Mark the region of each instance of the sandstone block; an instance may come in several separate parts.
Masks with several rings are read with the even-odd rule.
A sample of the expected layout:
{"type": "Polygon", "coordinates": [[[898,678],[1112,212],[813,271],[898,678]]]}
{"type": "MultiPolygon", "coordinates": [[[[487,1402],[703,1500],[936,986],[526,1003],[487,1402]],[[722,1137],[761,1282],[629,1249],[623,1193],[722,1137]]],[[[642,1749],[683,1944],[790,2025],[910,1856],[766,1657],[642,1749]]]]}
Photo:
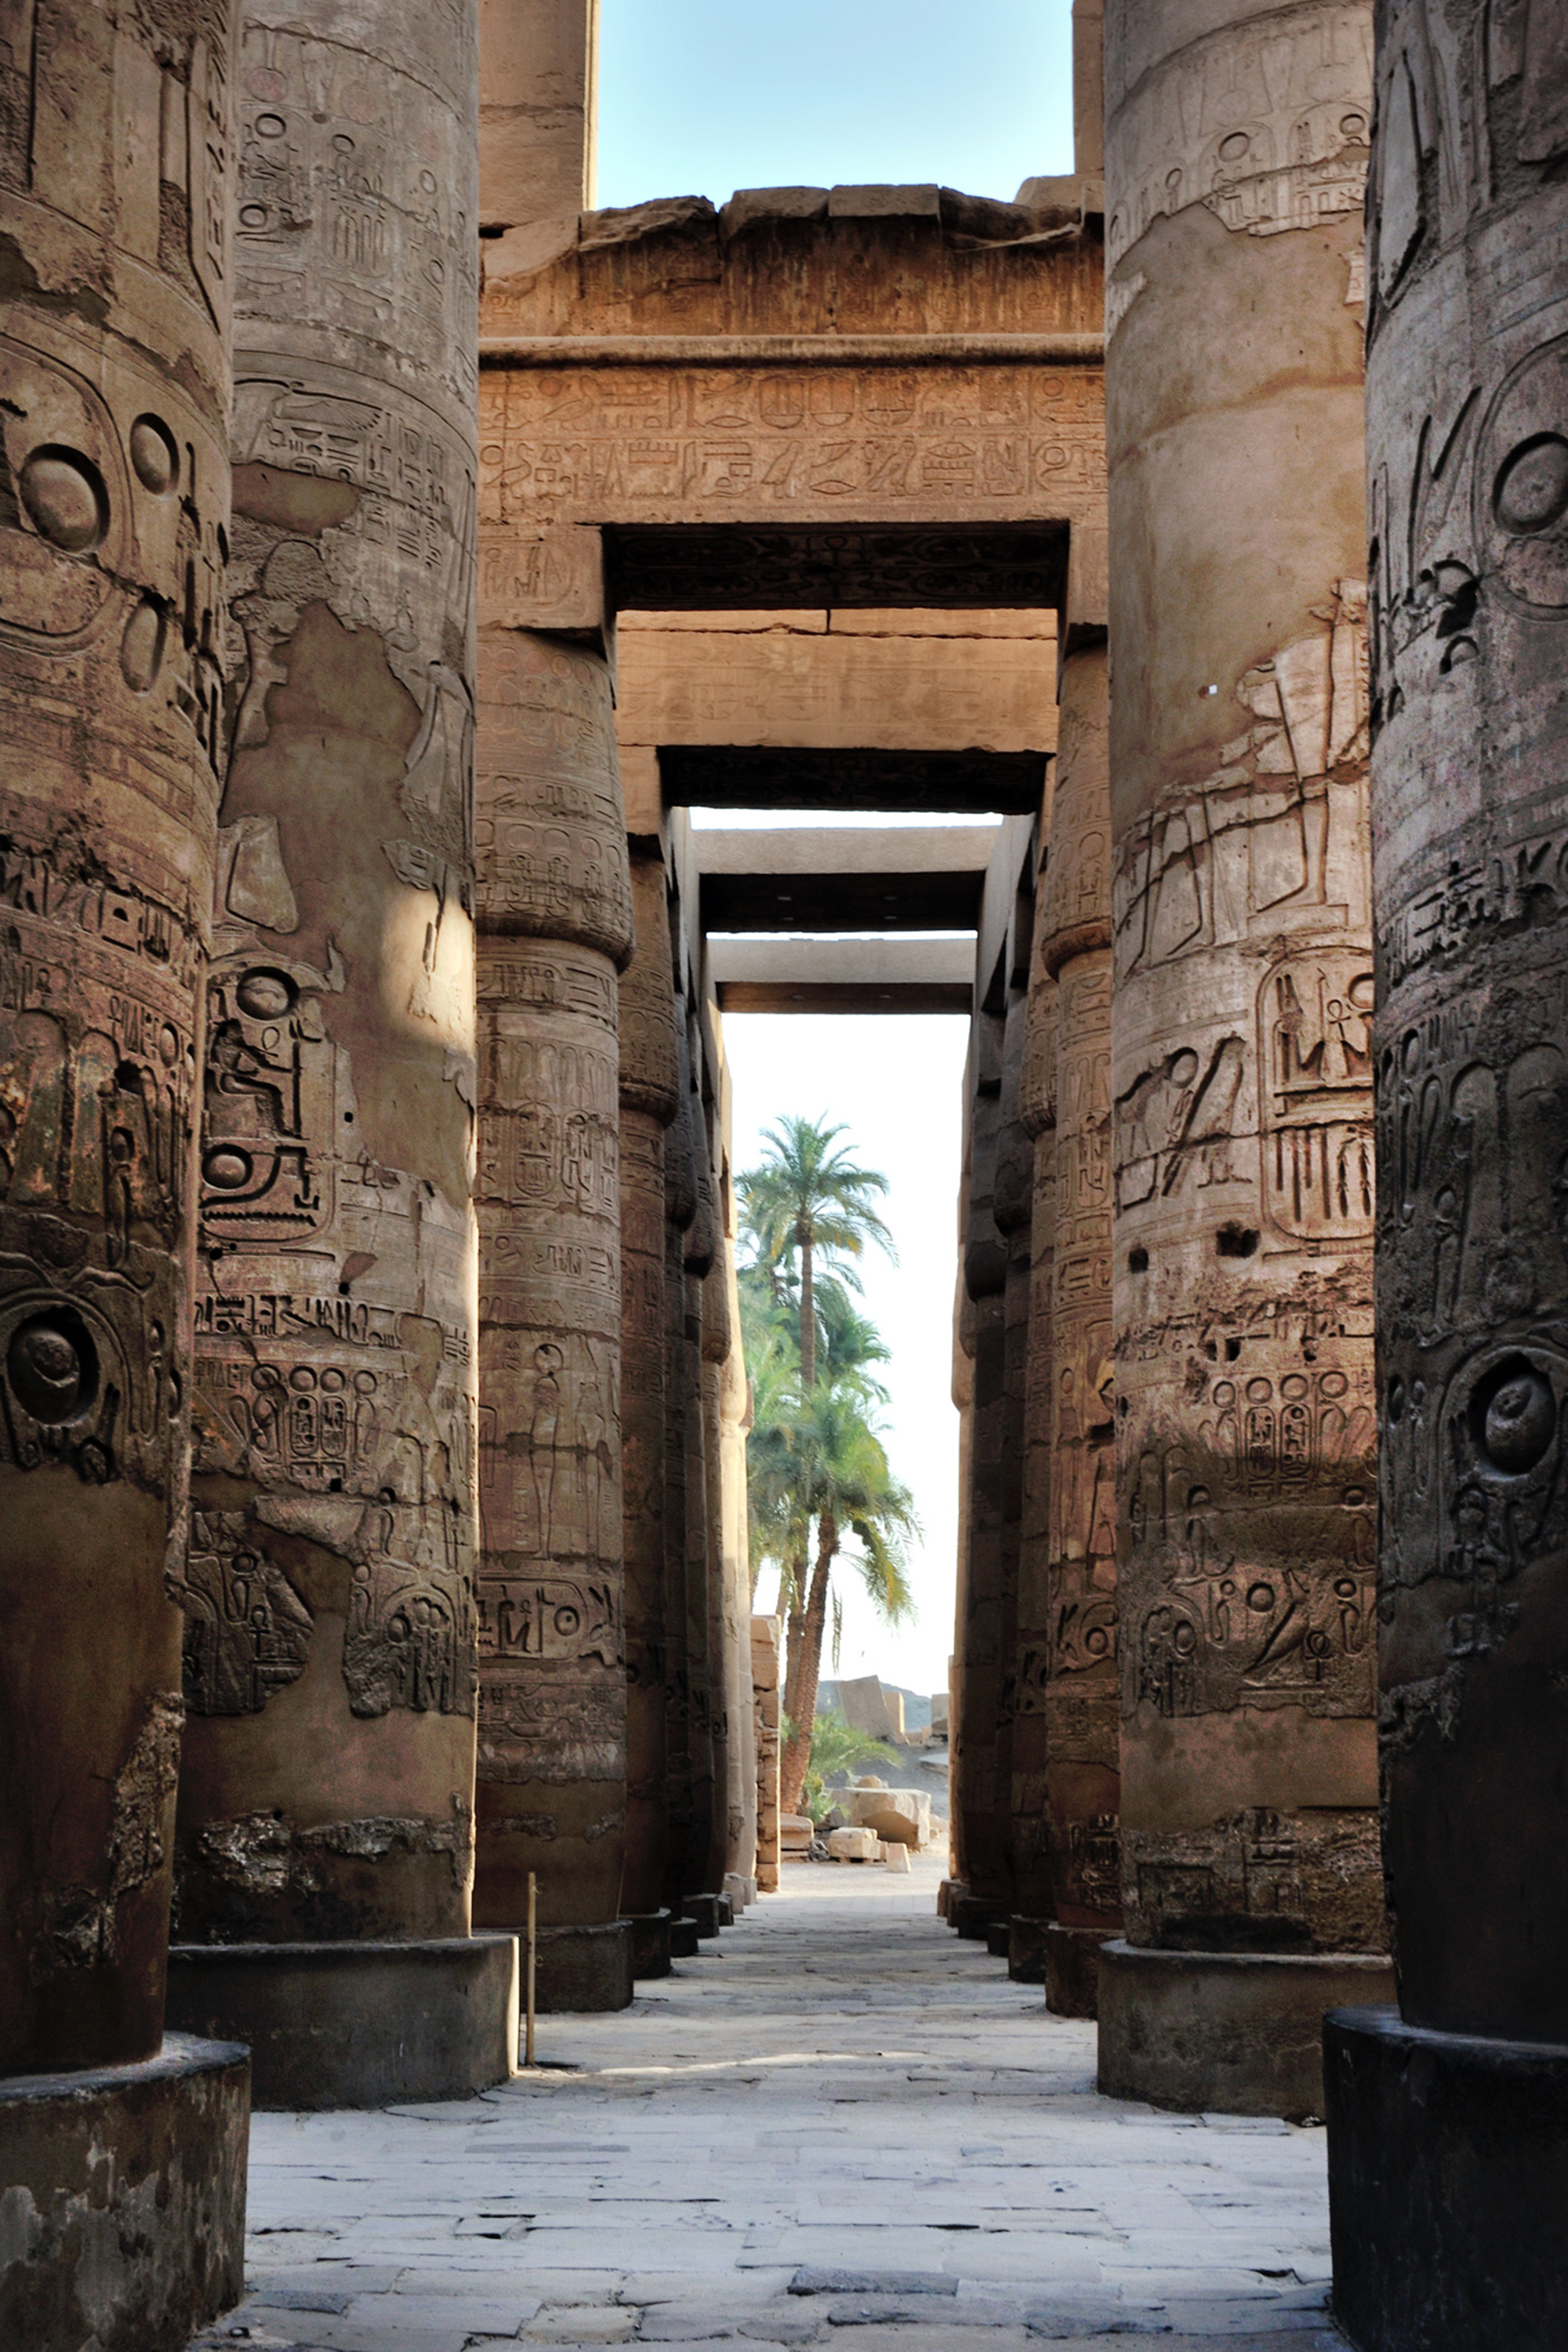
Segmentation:
{"type": "Polygon", "coordinates": [[[846,1827],[830,1832],[826,1841],[829,1858],[834,1861],[862,1863],[879,1859],[880,1843],[874,1831],[861,1827],[846,1827]]]}
{"type": "Polygon", "coordinates": [[[845,1792],[845,1808],[851,1824],[870,1829],[883,1841],[918,1847],[931,1842],[931,1800],[924,1791],[879,1788],[859,1788],[845,1792]]]}

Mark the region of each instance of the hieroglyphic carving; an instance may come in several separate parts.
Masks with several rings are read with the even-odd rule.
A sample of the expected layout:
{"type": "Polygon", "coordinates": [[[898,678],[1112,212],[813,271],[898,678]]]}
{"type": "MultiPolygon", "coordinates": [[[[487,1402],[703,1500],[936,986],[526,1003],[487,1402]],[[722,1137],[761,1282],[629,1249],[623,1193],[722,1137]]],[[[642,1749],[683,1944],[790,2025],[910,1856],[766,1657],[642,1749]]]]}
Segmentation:
{"type": "Polygon", "coordinates": [[[304,1668],[313,1628],[313,1618],[282,1570],[249,1540],[252,1529],[247,1513],[195,1512],[180,1599],[185,1613],[184,1687],[186,1707],[194,1714],[219,1716],[261,1712],[272,1692],[296,1680],[304,1668]]]}
{"type": "Polygon", "coordinates": [[[1383,1933],[1382,1893],[1375,1818],[1365,1810],[1322,1807],[1308,1812],[1251,1808],[1179,1836],[1145,1835],[1140,1842],[1136,1865],[1125,1881],[1129,1936],[1141,1942],[1179,1949],[1239,1948],[1279,1952],[1375,1948],[1383,1933]]]}
{"type": "Polygon", "coordinates": [[[984,517],[1092,514],[1103,498],[1103,434],[1097,374],[1072,368],[950,365],[939,368],[634,368],[486,369],[481,378],[481,520],[490,524],[769,518],[806,520],[850,512],[858,521],[975,513],[984,517]]]}
{"type": "Polygon", "coordinates": [[[1113,269],[1155,220],[1201,203],[1230,231],[1268,237],[1363,208],[1371,116],[1372,30],[1366,9],[1351,0],[1324,0],[1324,4],[1275,14],[1264,30],[1253,17],[1216,26],[1149,68],[1137,25],[1110,11],[1107,17],[1107,177],[1114,194],[1108,228],[1108,267],[1113,269]]]}

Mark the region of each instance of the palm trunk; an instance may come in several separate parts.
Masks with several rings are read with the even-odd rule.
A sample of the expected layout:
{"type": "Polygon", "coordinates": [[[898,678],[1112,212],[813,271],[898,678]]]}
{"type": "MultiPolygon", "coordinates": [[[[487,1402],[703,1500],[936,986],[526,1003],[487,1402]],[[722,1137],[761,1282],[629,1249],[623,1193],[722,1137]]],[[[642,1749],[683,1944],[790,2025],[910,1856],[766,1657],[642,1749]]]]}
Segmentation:
{"type": "Polygon", "coordinates": [[[811,1229],[803,1220],[797,1223],[796,1233],[801,1250],[800,1339],[799,1353],[802,1384],[808,1397],[815,1384],[816,1350],[813,1250],[811,1229]]]}
{"type": "Polygon", "coordinates": [[[792,1658],[792,1705],[789,1710],[794,1730],[784,1750],[781,1772],[781,1808],[785,1812],[799,1813],[810,1757],[832,1567],[838,1547],[838,1525],[831,1514],[824,1512],[819,1518],[817,1557],[814,1566],[798,1653],[798,1667],[792,1658]]]}

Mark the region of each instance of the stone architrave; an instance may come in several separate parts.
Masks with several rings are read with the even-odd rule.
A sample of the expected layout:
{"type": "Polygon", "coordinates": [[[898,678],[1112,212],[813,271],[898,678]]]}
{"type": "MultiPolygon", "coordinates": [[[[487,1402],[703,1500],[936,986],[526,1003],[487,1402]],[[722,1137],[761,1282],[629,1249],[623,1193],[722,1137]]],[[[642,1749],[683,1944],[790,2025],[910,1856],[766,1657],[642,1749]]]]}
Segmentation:
{"type": "Polygon", "coordinates": [[[1114,1370],[1112,1357],[1110,1129],[1111,983],[1106,656],[1103,642],[1071,652],[1062,665],[1061,722],[1039,952],[1053,980],[1058,1027],[1056,1069],[1054,1262],[1050,1347],[1052,1477],[1048,1548],[1049,1637],[1046,1671],[1049,1843],[1056,1921],[1048,1942],[1047,2005],[1061,2014],[1095,2015],[1099,1945],[1121,1931],[1114,1370]]]}
{"type": "Polygon", "coordinates": [[[1561,11],[1397,1],[1379,9],[1368,383],[1374,888],[1379,945],[1377,1285],[1382,1496],[1379,1587],[1383,1827],[1400,2006],[1331,2019],[1327,2063],[1335,2314],[1363,2352],[1495,2342],[1543,2352],[1568,2331],[1560,2218],[1568,2191],[1568,1895],[1561,1864],[1568,1738],[1562,1665],[1568,1637],[1568,1376],[1563,1150],[1568,1121],[1568,811],[1563,782],[1568,550],[1568,56],[1561,11]]]}
{"type": "Polygon", "coordinates": [[[0,2257],[0,2337],[126,2351],[185,2336],[242,2290],[246,2074],[242,2052],[164,2038],[164,1988],[181,1721],[179,1578],[186,1503],[198,1001],[207,957],[224,704],[218,660],[225,635],[235,21],[221,5],[196,18],[154,1],[140,14],[26,11],[9,25],[0,135],[0,216],[9,269],[0,363],[0,2171],[23,2217],[0,2257]],[[199,2243],[190,2190],[193,2161],[209,2198],[199,2243]]]}
{"type": "Polygon", "coordinates": [[[620,1200],[622,1298],[622,1441],[626,1687],[626,1828],[621,1908],[633,1920],[634,1971],[638,1975],[668,1972],[668,1921],[663,1900],[668,1846],[665,1545],[666,1369],[666,1135],[679,1106],[679,1076],[665,866],[660,857],[636,856],[630,866],[637,948],[619,982],[620,1200]]]}
{"type": "Polygon", "coordinates": [[[1056,1178],[1056,1066],[1058,1027],[1057,989],[1041,953],[1039,928],[1046,912],[1047,892],[1037,882],[1023,1061],[1019,1083],[1019,1118],[1034,1143],[1030,1225],[1030,1288],[1023,1440],[1023,1484],[1015,1649],[1016,1676],[1012,1733],[1012,1804],[1017,1910],[1009,1971],[1026,1970],[1026,1980],[1037,1980],[1046,1930],[1053,1907],[1047,1808],[1048,1760],[1047,1699],[1050,1622],[1048,1566],[1053,1471],[1051,1401],[1056,1178]]]}
{"type": "Polygon", "coordinates": [[[1373,1747],[1371,1016],[1360,380],[1362,197],[1371,105],[1371,8],[1365,0],[1319,0],[1287,11],[1252,0],[1207,10],[1202,33],[1176,8],[1111,0],[1106,24],[1115,1241],[1125,1943],[1102,1955],[1100,2062],[1103,2088],[1196,2107],[1321,2112],[1318,2014],[1349,1985],[1386,1985],[1373,1747]],[[1173,2039],[1156,2024],[1175,1979],[1198,1990],[1190,2026],[1173,2039]]]}
{"type": "Polygon", "coordinates": [[[525,631],[486,628],[481,640],[479,781],[480,1372],[480,1691],[475,1914],[480,1924],[516,1929],[526,1919],[528,1874],[538,1880],[541,2006],[572,2010],[621,2008],[631,1999],[631,1929],[619,1918],[626,1799],[621,1423],[621,1315],[617,974],[633,949],[632,909],[607,661],[595,647],[525,631]]]}
{"type": "MultiPolygon", "coordinates": [[[[335,0],[309,16],[247,22],[242,52],[236,336],[234,608],[244,647],[219,845],[206,1028],[191,1527],[183,1565],[187,1706],[179,1814],[179,1971],[172,2018],[221,2022],[235,1979],[215,1948],[352,1941],[373,1971],[379,1943],[449,1939],[444,1999],[467,2003],[475,1705],[472,771],[474,605],[475,48],[472,19],[404,16],[390,47],[366,46],[363,20],[335,0]]],[[[291,2101],[301,2034],[291,1956],[260,1954],[243,2006],[260,2101],[291,2101]]],[[[400,2021],[366,1999],[384,2030],[314,2072],[316,2095],[338,2105],[396,2095],[400,2021]]],[[[489,2046],[452,2075],[454,2089],[508,2072],[503,1992],[489,2046]]]]}

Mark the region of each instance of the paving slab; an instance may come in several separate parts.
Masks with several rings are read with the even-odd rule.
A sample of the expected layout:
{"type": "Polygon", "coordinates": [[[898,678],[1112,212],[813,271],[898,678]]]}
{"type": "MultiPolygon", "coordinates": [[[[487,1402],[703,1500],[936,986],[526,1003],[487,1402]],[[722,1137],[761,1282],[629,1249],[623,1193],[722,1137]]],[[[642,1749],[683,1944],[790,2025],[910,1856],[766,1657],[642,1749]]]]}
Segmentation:
{"type": "Polygon", "coordinates": [[[1097,2095],[1093,2026],[1054,2018],[981,1947],[953,1937],[934,1914],[938,1864],[918,1855],[909,1876],[803,1864],[711,1946],[618,2013],[542,2021],[543,2068],[475,2099],[364,2115],[257,2116],[252,2128],[249,2299],[198,2342],[214,2352],[471,2352],[503,2342],[554,2352],[614,2343],[757,2352],[1026,2352],[1044,2343],[1072,2352],[1157,2336],[1185,2352],[1346,2352],[1324,2310],[1328,2273],[1324,2133],[1319,2128],[1167,2114],[1097,2095]]]}

